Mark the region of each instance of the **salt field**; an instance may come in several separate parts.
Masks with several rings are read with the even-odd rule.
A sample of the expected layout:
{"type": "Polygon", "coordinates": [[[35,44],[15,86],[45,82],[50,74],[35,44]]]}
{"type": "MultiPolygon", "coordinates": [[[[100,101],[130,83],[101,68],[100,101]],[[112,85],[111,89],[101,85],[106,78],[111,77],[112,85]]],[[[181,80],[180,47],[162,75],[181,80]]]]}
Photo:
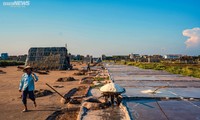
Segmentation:
{"type": "Polygon", "coordinates": [[[126,89],[126,93],[123,94],[124,102],[128,109],[132,119],[144,120],[148,119],[149,120],[178,120],[200,120],[200,79],[196,78],[179,75],[172,74],[164,71],[160,71],[145,69],[141,69],[136,67],[123,65],[105,64],[105,65],[109,72],[112,80],[126,89]]]}

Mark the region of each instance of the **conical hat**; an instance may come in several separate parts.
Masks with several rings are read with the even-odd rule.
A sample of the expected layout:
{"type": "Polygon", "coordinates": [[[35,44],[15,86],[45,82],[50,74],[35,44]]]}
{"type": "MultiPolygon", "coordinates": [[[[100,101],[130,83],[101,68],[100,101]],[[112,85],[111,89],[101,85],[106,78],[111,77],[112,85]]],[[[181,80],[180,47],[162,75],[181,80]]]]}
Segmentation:
{"type": "Polygon", "coordinates": [[[117,93],[121,93],[125,92],[125,89],[117,84],[113,83],[109,83],[105,85],[100,88],[100,91],[103,92],[110,92],[117,93]]]}
{"type": "Polygon", "coordinates": [[[27,66],[23,69],[25,70],[28,69],[32,69],[32,67],[31,66],[27,66]]]}

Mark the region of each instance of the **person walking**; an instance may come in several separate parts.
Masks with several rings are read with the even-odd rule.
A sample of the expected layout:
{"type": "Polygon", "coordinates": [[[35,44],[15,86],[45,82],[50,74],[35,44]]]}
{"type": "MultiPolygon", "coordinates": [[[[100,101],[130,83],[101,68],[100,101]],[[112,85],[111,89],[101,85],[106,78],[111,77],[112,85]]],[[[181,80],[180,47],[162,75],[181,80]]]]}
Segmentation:
{"type": "Polygon", "coordinates": [[[22,101],[24,105],[24,110],[21,112],[26,112],[28,111],[27,106],[27,94],[29,97],[33,102],[35,107],[37,106],[35,99],[35,97],[34,93],[35,87],[34,82],[37,82],[38,81],[38,77],[32,72],[32,67],[28,66],[27,65],[24,69],[24,73],[25,72],[22,76],[19,87],[19,92],[22,92],[22,101]]]}

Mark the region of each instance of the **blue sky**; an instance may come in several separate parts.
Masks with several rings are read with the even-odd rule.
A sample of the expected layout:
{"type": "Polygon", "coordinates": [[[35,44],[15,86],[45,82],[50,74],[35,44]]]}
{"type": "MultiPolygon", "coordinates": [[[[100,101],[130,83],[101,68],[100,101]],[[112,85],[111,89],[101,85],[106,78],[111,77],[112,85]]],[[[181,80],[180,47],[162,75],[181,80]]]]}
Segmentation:
{"type": "MultiPolygon", "coordinates": [[[[200,55],[200,45],[196,45],[195,47],[187,47],[186,42],[190,37],[184,36],[182,31],[200,27],[200,0],[30,0],[30,5],[26,7],[17,7],[3,6],[3,2],[15,1],[13,0],[0,0],[0,53],[7,52],[12,55],[26,54],[30,47],[59,46],[63,46],[67,43],[69,52],[73,54],[82,54],[84,55],[89,54],[95,56],[100,56],[101,54],[112,55],[125,55],[130,53],[149,54],[177,54],[200,55]]],[[[199,30],[196,36],[199,37],[199,30]]]]}

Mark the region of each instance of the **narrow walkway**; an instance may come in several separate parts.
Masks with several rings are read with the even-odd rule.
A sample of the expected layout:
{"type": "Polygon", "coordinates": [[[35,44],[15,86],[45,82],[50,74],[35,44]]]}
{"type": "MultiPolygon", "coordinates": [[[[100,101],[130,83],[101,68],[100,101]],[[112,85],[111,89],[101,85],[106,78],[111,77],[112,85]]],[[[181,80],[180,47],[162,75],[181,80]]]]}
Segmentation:
{"type": "MultiPolygon", "coordinates": [[[[88,110],[85,116],[83,116],[83,120],[126,120],[125,115],[125,113],[119,108],[121,107],[116,106],[112,106],[110,107],[105,109],[95,110],[88,110]]],[[[91,91],[89,93],[90,96],[99,97],[101,96],[101,93],[99,89],[95,88],[93,89],[91,89],[91,91]]]]}
{"type": "Polygon", "coordinates": [[[94,110],[88,111],[86,116],[82,118],[84,119],[82,120],[126,120],[124,116],[125,116],[123,111],[121,111],[121,109],[117,106],[112,106],[114,107],[110,107],[106,109],[96,110],[94,110]]]}

